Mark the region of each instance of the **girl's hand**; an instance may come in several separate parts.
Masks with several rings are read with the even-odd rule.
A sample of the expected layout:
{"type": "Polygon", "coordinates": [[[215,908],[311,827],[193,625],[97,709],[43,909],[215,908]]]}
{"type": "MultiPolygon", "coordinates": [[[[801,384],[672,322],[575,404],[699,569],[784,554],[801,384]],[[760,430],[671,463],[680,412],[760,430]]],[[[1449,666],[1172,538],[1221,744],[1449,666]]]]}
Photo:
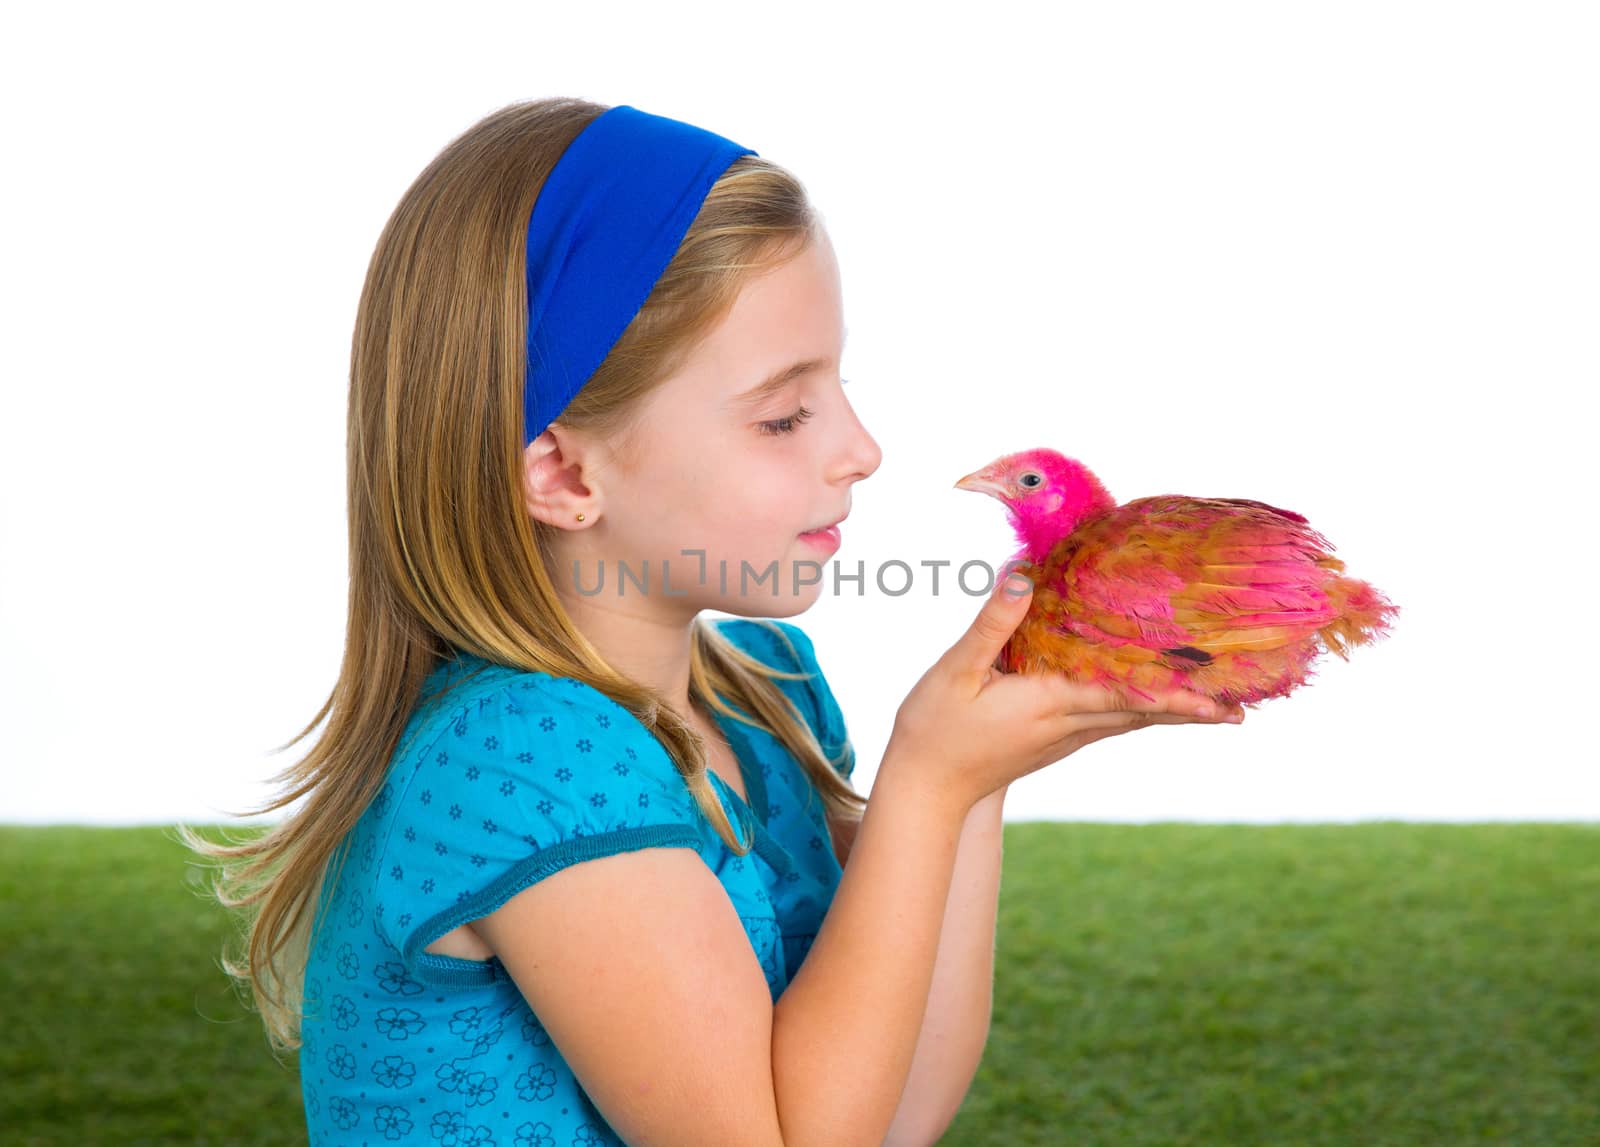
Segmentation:
{"type": "Polygon", "coordinates": [[[1148,702],[1103,687],[1078,683],[1059,673],[1003,673],[994,665],[1004,645],[1028,611],[1033,586],[1018,573],[1002,579],[966,633],[921,678],[899,707],[885,755],[885,768],[892,758],[906,762],[903,767],[969,807],[998,789],[1099,740],[1155,724],[1218,723],[1243,710],[1217,706],[1213,717],[1199,716],[1202,705],[1215,704],[1200,694],[1179,690],[1148,702]]]}

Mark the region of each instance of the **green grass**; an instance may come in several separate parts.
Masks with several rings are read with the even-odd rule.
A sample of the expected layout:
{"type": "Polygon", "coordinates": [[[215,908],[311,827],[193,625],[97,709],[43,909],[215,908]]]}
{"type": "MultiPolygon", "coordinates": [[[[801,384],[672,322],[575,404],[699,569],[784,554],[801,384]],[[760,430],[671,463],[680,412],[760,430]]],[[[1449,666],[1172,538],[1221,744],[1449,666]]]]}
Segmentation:
{"type": "Polygon", "coordinates": [[[1471,825],[1376,823],[1352,825],[1008,825],[994,1024],[980,1075],[946,1141],[955,1144],[1370,1145],[1522,1144],[1543,1147],[1600,1142],[1600,825],[1471,825]]]}
{"type": "MultiPolygon", "coordinates": [[[[958,1147],[1254,1145],[1586,1145],[1600,1141],[1600,825],[1125,825],[1025,823],[1007,826],[994,1025],[983,1067],[945,1143],[958,1147]]],[[[259,1144],[304,1142],[297,1078],[270,1057],[258,1019],[240,1005],[215,963],[228,924],[218,908],[197,896],[185,851],[160,829],[1,828],[0,841],[0,1139],[9,1144],[259,1144]]]]}

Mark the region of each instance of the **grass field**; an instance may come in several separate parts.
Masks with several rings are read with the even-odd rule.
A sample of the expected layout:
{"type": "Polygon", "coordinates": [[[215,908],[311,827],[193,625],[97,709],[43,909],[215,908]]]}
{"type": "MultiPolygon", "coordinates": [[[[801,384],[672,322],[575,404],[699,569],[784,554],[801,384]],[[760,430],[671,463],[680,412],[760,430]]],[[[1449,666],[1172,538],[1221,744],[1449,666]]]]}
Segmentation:
{"type": "MultiPolygon", "coordinates": [[[[964,1147],[1347,1145],[1590,1147],[1600,1144],[1600,824],[1127,825],[1008,824],[993,1032],[978,1079],[944,1143],[964,1147]]],[[[296,1076],[270,1058],[257,1017],[243,1010],[215,963],[228,926],[219,908],[198,897],[186,852],[159,829],[1,828],[0,845],[0,1143],[27,1144],[276,1144],[305,1142],[296,1076]]]]}

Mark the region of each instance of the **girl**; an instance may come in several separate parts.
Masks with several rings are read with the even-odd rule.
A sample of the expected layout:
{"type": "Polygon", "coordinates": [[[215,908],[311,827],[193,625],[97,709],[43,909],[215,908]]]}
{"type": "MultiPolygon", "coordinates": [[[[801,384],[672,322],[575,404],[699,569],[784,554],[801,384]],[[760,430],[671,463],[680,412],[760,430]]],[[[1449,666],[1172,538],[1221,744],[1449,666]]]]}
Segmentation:
{"type": "Polygon", "coordinates": [[[276,1048],[298,1051],[310,1141],[540,1147],[605,1144],[803,1147],[934,1143],[964,1098],[987,1035],[1003,798],[1008,784],[1101,738],[1149,725],[1199,720],[1201,697],[1180,693],[1148,705],[1052,676],[1000,675],[992,663],[1030,602],[1006,580],[900,705],[869,802],[852,790],[853,747],[810,640],[789,618],[811,606],[856,483],[877,470],[881,452],[846,400],[838,372],[844,337],[838,267],[826,233],[794,176],[722,136],[629,107],[551,98],[502,108],[451,142],[408,189],[377,242],[357,313],[349,406],[350,597],[345,660],[332,694],[301,739],[327,717],[326,730],[267,809],[303,802],[261,838],[228,846],[189,841],[225,863],[219,897],[251,915],[247,952],[227,967],[248,981],[276,1048]]]}

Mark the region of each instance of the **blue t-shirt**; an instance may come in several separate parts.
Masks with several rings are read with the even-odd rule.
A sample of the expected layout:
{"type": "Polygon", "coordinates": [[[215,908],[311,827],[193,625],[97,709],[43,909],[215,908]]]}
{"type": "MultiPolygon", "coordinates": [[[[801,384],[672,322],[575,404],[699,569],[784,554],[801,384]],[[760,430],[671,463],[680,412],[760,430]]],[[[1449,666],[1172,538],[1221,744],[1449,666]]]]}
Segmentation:
{"type": "MultiPolygon", "coordinates": [[[[765,731],[713,714],[738,758],[748,805],[712,771],[707,774],[741,840],[756,844],[746,857],[733,855],[699,809],[661,743],[627,710],[582,681],[497,665],[463,652],[430,675],[379,791],[351,832],[343,870],[330,897],[326,881],[307,962],[300,1070],[311,1145],[407,1143],[440,1147],[594,1147],[620,1144],[498,959],[478,962],[423,951],[436,938],[499,907],[515,893],[574,863],[647,847],[692,847],[718,877],[739,914],[776,1002],[810,948],[841,877],[818,794],[798,762],[765,731]]],[[[809,680],[775,682],[796,704],[830,759],[846,754],[838,772],[848,779],[855,764],[841,712],[816,663],[812,642],[799,627],[779,621],[800,656],[798,661],[760,622],[722,618],[714,623],[736,645],[775,668],[814,673],[809,680]]]]}

